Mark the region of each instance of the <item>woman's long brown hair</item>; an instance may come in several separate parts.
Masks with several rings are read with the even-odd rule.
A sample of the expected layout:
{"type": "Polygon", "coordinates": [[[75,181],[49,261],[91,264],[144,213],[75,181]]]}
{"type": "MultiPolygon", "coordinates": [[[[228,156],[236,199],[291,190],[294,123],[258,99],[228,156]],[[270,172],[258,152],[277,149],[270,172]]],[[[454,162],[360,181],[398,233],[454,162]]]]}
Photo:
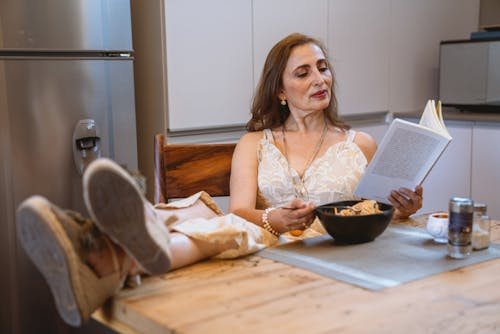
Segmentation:
{"type": "MultiPolygon", "coordinates": [[[[290,113],[288,105],[282,106],[278,98],[278,94],[282,87],[282,80],[284,71],[291,53],[295,47],[310,43],[317,45],[327,57],[326,49],[321,42],[311,37],[298,33],[293,33],[280,41],[271,49],[266,59],[260,79],[253,100],[251,111],[252,118],[246,125],[247,131],[260,131],[267,128],[272,129],[282,125],[288,117],[290,113]]],[[[350,129],[349,125],[339,119],[337,111],[337,101],[335,93],[335,78],[332,67],[327,59],[328,64],[333,76],[331,91],[331,97],[329,105],[324,111],[325,116],[333,125],[343,129],[350,129]]]]}

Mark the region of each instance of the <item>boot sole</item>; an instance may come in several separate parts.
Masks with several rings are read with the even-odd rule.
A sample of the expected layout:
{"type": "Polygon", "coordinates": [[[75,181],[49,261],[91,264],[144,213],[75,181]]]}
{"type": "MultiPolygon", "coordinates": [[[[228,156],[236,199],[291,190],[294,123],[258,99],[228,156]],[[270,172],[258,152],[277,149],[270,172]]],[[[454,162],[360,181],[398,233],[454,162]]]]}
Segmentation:
{"type": "Polygon", "coordinates": [[[60,315],[67,324],[77,327],[83,323],[84,319],[79,307],[79,299],[76,290],[80,285],[78,280],[78,258],[71,245],[71,241],[66,236],[63,229],[58,224],[57,219],[51,210],[47,201],[40,197],[32,197],[21,204],[17,213],[17,233],[23,247],[28,256],[45,279],[48,284],[54,298],[57,309],[60,315]]]}
{"type": "Polygon", "coordinates": [[[168,245],[168,230],[147,222],[145,212],[144,202],[145,200],[131,177],[111,162],[102,160],[88,167],[88,174],[84,177],[85,201],[92,217],[99,228],[104,232],[141,266],[148,274],[155,275],[167,272],[170,268],[170,257],[159,245],[168,245]]]}

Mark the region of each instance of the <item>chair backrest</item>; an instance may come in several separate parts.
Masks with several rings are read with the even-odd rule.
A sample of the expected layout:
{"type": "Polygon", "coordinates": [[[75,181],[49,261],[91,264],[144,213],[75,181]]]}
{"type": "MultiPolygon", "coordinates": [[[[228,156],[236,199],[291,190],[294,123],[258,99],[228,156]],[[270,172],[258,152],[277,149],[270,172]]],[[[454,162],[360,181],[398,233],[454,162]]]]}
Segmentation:
{"type": "Polygon", "coordinates": [[[162,134],[156,134],[154,142],[154,162],[155,172],[154,199],[155,203],[167,203],[168,200],[174,198],[184,198],[203,190],[213,197],[220,196],[229,196],[229,185],[232,155],[236,144],[165,144],[165,136],[162,134]]]}

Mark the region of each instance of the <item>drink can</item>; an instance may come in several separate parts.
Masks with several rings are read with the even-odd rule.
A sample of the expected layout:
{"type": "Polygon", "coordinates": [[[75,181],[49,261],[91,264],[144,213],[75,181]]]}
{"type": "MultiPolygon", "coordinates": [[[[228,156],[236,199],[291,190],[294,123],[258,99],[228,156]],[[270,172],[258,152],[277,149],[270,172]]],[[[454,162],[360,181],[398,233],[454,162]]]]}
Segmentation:
{"type": "Polygon", "coordinates": [[[452,258],[459,259],[467,258],[471,254],[472,246],[471,242],[472,238],[474,204],[471,198],[454,197],[450,199],[449,206],[448,246],[448,256],[452,258]]]}

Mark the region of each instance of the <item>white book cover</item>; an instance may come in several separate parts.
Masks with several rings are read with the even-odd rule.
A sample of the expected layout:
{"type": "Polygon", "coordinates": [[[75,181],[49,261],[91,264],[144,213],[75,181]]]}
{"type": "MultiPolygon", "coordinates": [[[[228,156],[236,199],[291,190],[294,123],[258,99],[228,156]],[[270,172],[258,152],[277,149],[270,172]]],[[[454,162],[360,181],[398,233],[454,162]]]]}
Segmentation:
{"type": "Polygon", "coordinates": [[[429,100],[418,124],[396,118],[392,122],[388,130],[384,136],[372,160],[368,166],[354,193],[357,197],[376,200],[385,203],[389,203],[387,198],[392,190],[396,190],[402,187],[413,189],[422,183],[452,139],[445,126],[442,116],[440,102],[436,105],[434,100],[429,100]]]}

